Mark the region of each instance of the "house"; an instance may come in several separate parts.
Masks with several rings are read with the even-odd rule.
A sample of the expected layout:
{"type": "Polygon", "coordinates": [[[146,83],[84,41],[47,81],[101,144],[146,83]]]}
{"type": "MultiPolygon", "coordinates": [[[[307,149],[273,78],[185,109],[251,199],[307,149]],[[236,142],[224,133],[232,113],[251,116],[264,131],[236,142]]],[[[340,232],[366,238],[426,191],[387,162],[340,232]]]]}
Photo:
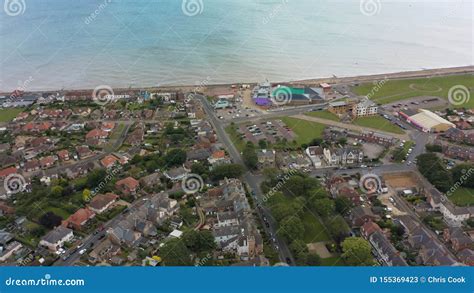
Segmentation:
{"type": "Polygon", "coordinates": [[[161,178],[162,174],[157,172],[156,172],[154,173],[153,173],[144,177],[143,177],[139,180],[141,185],[146,188],[153,188],[157,186],[161,183],[161,178]]]}
{"type": "Polygon", "coordinates": [[[88,260],[92,263],[107,262],[113,257],[117,255],[121,252],[121,250],[120,246],[115,244],[110,241],[110,239],[105,239],[105,240],[99,243],[89,254],[89,258],[88,260]]]}
{"type": "Polygon", "coordinates": [[[69,155],[69,151],[67,150],[61,150],[57,152],[57,154],[58,158],[62,161],[68,161],[70,159],[69,155]]]}
{"type": "Polygon", "coordinates": [[[211,152],[206,148],[197,148],[199,149],[194,149],[187,152],[187,159],[191,161],[202,161],[206,160],[211,156],[211,152]]]}
{"type": "Polygon", "coordinates": [[[451,245],[454,251],[458,252],[462,250],[467,248],[469,249],[473,249],[474,247],[474,243],[472,239],[466,235],[460,227],[451,227],[444,229],[443,237],[444,239],[447,243],[451,243],[451,245]]]}
{"type": "Polygon", "coordinates": [[[92,156],[93,154],[93,153],[88,146],[79,146],[75,148],[78,155],[81,160],[92,156]]]}
{"type": "Polygon", "coordinates": [[[13,236],[12,234],[2,230],[0,230],[0,263],[4,262],[17,252],[23,247],[21,243],[17,241],[15,241],[13,236]]]}
{"type": "Polygon", "coordinates": [[[407,262],[400,256],[400,252],[396,250],[394,246],[380,230],[376,230],[369,237],[369,241],[372,246],[374,251],[377,258],[383,265],[390,266],[408,266],[407,262]]]}
{"type": "Polygon", "coordinates": [[[330,166],[346,165],[355,164],[359,164],[363,162],[364,155],[362,150],[354,148],[324,148],[323,153],[326,164],[330,166]]]}
{"type": "Polygon", "coordinates": [[[126,195],[135,195],[139,189],[140,185],[139,181],[138,181],[131,177],[127,177],[127,178],[117,181],[115,185],[116,189],[117,189],[126,195]]]}
{"type": "Polygon", "coordinates": [[[33,172],[39,170],[40,170],[41,164],[40,166],[40,161],[36,159],[33,159],[26,162],[25,162],[24,166],[24,170],[27,172],[33,172]]]}
{"type": "Polygon", "coordinates": [[[74,229],[75,230],[81,230],[84,225],[91,219],[95,217],[95,213],[88,208],[82,208],[78,210],[67,219],[63,221],[62,226],[74,229]]]}
{"type": "Polygon", "coordinates": [[[449,224],[454,227],[458,227],[462,226],[462,222],[466,221],[473,216],[467,207],[460,207],[456,206],[450,202],[448,198],[428,183],[429,188],[424,189],[423,193],[426,197],[428,202],[434,210],[440,211],[443,215],[444,220],[449,224]]]}
{"type": "Polygon", "coordinates": [[[225,151],[221,150],[216,150],[218,151],[213,152],[211,156],[208,159],[209,164],[213,166],[216,166],[222,164],[224,164],[229,161],[226,158],[226,156],[225,151]]]}
{"type": "Polygon", "coordinates": [[[275,167],[275,156],[276,152],[273,150],[268,150],[264,149],[258,151],[257,154],[259,168],[271,168],[275,167]]]}
{"type": "Polygon", "coordinates": [[[459,260],[460,259],[465,265],[470,266],[474,266],[474,251],[471,249],[464,249],[457,254],[459,260]]]}
{"type": "Polygon", "coordinates": [[[116,157],[112,155],[108,155],[104,157],[100,162],[102,166],[108,169],[111,168],[117,164],[120,163],[120,160],[116,157]]]}
{"type": "Polygon", "coordinates": [[[164,172],[165,177],[172,181],[177,181],[181,180],[187,176],[188,172],[184,167],[175,167],[171,169],[164,172]]]}
{"type": "Polygon", "coordinates": [[[381,231],[383,230],[375,223],[371,221],[368,221],[363,224],[360,229],[362,237],[363,236],[367,241],[369,239],[369,235],[370,237],[374,232],[381,231]]]}
{"type": "Polygon", "coordinates": [[[48,233],[43,237],[41,239],[39,244],[44,247],[47,247],[49,250],[54,252],[63,247],[64,243],[72,240],[74,236],[72,230],[66,227],[62,226],[58,226],[48,233]]]}
{"type": "Polygon", "coordinates": [[[48,156],[40,159],[40,164],[42,169],[47,169],[51,167],[55,164],[56,158],[52,156],[48,156]]]}
{"type": "Polygon", "coordinates": [[[105,194],[101,194],[94,196],[88,205],[89,209],[95,213],[100,214],[112,206],[119,197],[118,195],[111,193],[107,193],[105,194]]]}
{"type": "Polygon", "coordinates": [[[86,140],[92,139],[96,139],[100,140],[105,139],[108,137],[109,134],[110,133],[101,129],[94,129],[90,131],[86,134],[86,140]]]}
{"type": "Polygon", "coordinates": [[[17,172],[17,168],[15,167],[11,167],[7,168],[0,170],[0,179],[4,179],[10,175],[18,173],[17,172]]]}
{"type": "Polygon", "coordinates": [[[306,155],[308,156],[312,163],[315,168],[318,168],[322,166],[323,154],[323,148],[318,146],[309,146],[305,151],[306,155]]]}
{"type": "Polygon", "coordinates": [[[350,217],[352,224],[353,227],[360,227],[365,223],[371,221],[376,221],[380,219],[379,216],[375,215],[369,207],[355,206],[351,211],[350,217]]]}
{"type": "Polygon", "coordinates": [[[103,122],[101,126],[101,130],[105,131],[106,132],[111,132],[115,127],[115,123],[113,122],[103,122]]]}

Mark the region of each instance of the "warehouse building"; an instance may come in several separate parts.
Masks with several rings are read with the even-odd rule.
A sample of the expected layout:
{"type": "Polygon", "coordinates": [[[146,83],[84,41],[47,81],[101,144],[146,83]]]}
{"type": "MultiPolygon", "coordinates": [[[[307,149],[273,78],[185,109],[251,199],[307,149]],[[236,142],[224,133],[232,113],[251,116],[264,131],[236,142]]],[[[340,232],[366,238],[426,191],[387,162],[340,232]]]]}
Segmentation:
{"type": "Polygon", "coordinates": [[[409,123],[420,129],[421,131],[426,132],[430,132],[434,133],[443,132],[456,126],[452,123],[432,112],[428,110],[423,109],[419,109],[417,113],[409,110],[403,110],[399,112],[400,116],[406,120],[409,123]]]}

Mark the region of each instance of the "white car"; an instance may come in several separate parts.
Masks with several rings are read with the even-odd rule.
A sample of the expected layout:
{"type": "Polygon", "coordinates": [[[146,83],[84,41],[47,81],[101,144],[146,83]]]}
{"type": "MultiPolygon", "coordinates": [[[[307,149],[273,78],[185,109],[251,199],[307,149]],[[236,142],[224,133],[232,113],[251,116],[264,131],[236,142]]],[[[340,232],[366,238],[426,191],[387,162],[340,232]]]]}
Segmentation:
{"type": "Polygon", "coordinates": [[[82,255],[86,252],[86,249],[83,249],[79,251],[79,254],[82,255]]]}

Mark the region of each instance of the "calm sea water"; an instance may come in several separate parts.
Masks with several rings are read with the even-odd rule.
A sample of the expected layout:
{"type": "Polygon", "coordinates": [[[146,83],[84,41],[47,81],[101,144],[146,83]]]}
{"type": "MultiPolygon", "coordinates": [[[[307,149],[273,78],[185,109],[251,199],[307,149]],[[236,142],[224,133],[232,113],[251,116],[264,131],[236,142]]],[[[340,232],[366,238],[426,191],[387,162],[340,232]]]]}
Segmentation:
{"type": "Polygon", "coordinates": [[[189,0],[197,6],[183,6],[180,0],[16,0],[24,3],[22,14],[14,17],[6,5],[0,13],[0,90],[10,90],[25,84],[27,89],[91,88],[104,84],[112,86],[152,86],[170,84],[220,83],[269,80],[274,81],[292,80],[336,75],[341,76],[378,73],[473,64],[473,38],[472,1],[461,0],[441,1],[374,1],[361,9],[360,1],[352,0],[189,0]]]}

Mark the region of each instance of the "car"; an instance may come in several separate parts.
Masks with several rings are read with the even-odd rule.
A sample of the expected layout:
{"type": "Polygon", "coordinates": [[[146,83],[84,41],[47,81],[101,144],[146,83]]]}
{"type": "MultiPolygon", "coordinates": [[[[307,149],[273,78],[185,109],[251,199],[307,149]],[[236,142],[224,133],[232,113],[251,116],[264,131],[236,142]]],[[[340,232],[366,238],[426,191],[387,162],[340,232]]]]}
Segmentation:
{"type": "Polygon", "coordinates": [[[270,228],[270,226],[268,222],[265,222],[265,226],[268,228],[270,228]]]}
{"type": "Polygon", "coordinates": [[[395,202],[393,197],[390,197],[389,199],[391,203],[394,203],[395,202]]]}
{"type": "Polygon", "coordinates": [[[82,255],[86,252],[86,249],[83,249],[79,251],[79,254],[82,255]]]}

